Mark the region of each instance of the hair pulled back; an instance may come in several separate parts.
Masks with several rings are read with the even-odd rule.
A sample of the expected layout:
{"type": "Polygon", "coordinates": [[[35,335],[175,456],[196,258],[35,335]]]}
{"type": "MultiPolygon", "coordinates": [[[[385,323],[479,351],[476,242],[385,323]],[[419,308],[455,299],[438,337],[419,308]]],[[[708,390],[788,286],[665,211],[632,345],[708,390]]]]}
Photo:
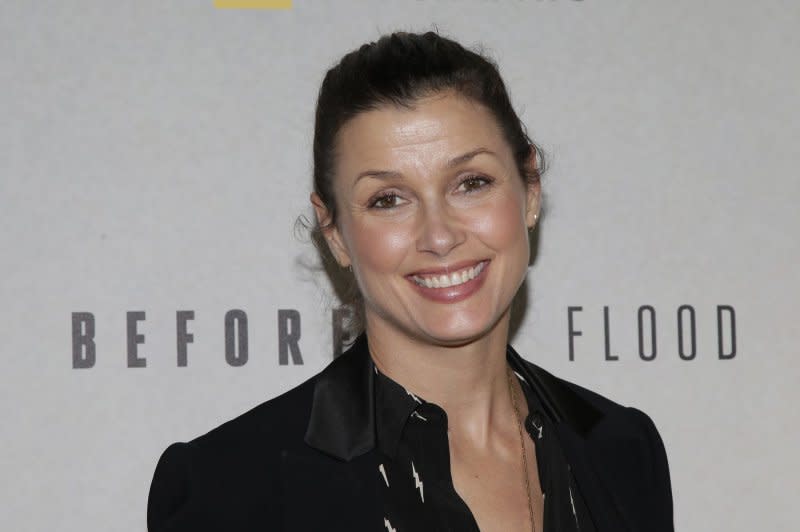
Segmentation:
{"type": "Polygon", "coordinates": [[[313,148],[314,172],[314,190],[327,207],[332,225],[336,223],[337,208],[333,192],[333,181],[336,158],[337,134],[348,121],[360,113],[388,105],[412,108],[417,99],[446,91],[452,91],[485,106],[495,117],[511,149],[520,175],[528,182],[537,182],[544,171],[544,153],[529,139],[525,128],[512,106],[504,83],[494,62],[490,59],[467,49],[455,41],[430,31],[423,34],[398,32],[382,36],[378,41],[365,44],[344,56],[341,61],[326,73],[320,89],[316,109],[313,148]],[[531,150],[535,150],[537,163],[534,169],[526,164],[531,150]]]}
{"type": "MultiPolygon", "coordinates": [[[[507,91],[496,64],[489,58],[435,32],[422,33],[397,32],[385,35],[348,53],[326,73],[319,92],[316,110],[313,146],[313,189],[326,206],[329,217],[326,224],[337,224],[337,206],[333,191],[338,133],[346,123],[360,113],[390,105],[412,109],[418,99],[448,91],[454,92],[486,107],[495,118],[511,150],[521,179],[529,183],[537,183],[545,170],[544,153],[528,136],[524,125],[513,108],[507,91]],[[535,166],[528,164],[533,149],[535,166]]],[[[350,328],[356,333],[363,329],[363,309],[360,293],[354,279],[338,268],[322,234],[322,227],[318,221],[312,225],[311,237],[323,259],[323,265],[332,279],[342,302],[351,307],[350,328]]]]}

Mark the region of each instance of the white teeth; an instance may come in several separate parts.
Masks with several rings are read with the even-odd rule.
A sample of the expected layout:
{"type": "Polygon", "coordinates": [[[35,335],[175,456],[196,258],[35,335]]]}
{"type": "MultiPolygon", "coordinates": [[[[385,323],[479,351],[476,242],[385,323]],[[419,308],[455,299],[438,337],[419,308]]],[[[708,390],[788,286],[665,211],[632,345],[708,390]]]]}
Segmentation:
{"type": "Polygon", "coordinates": [[[443,275],[427,277],[413,276],[413,280],[419,285],[429,288],[445,288],[459,285],[464,283],[477,277],[484,268],[486,263],[482,262],[475,266],[458,272],[454,272],[449,275],[443,275]]]}

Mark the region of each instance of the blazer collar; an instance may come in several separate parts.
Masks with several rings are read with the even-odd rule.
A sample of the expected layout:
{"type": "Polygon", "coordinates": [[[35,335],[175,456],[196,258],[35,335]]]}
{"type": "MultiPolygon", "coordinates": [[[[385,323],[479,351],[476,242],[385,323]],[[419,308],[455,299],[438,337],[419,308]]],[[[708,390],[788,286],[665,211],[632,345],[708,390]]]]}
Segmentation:
{"type": "Polygon", "coordinates": [[[305,436],[305,441],[308,445],[342,460],[349,461],[375,448],[375,422],[374,373],[365,334],[361,334],[350,348],[339,356],[317,376],[313,396],[310,417],[305,436]]]}
{"type": "MultiPolygon", "coordinates": [[[[304,441],[312,447],[341,460],[349,461],[376,448],[375,391],[374,382],[375,374],[365,334],[361,334],[350,348],[331,363],[316,377],[310,416],[304,441]]],[[[578,434],[585,437],[602,415],[599,411],[569,388],[561,380],[521,357],[512,347],[507,346],[507,359],[512,368],[522,375],[539,397],[546,412],[556,424],[566,423],[578,434]]]]}
{"type": "Polygon", "coordinates": [[[522,358],[509,344],[507,350],[507,359],[512,368],[523,376],[537,394],[546,412],[556,424],[564,423],[572,428],[576,433],[585,438],[594,426],[602,417],[602,413],[580,396],[563,381],[536,365],[522,358]]]}

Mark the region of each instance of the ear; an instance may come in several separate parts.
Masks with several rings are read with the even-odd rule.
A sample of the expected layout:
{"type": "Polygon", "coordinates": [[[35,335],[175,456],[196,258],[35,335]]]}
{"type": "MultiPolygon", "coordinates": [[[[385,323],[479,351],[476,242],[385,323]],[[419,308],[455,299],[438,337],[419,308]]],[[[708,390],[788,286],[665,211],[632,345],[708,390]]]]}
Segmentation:
{"type": "MultiPolygon", "coordinates": [[[[536,225],[539,216],[541,201],[541,184],[539,178],[534,182],[526,182],[527,191],[526,200],[526,225],[531,229],[536,225]]],[[[536,170],[536,150],[531,146],[530,155],[527,162],[528,169],[532,172],[536,170]]]]}
{"type": "Polygon", "coordinates": [[[527,184],[526,211],[526,225],[531,229],[535,226],[538,220],[540,208],[541,189],[540,182],[536,180],[536,182],[527,184]]]}
{"type": "Polygon", "coordinates": [[[316,192],[312,192],[310,199],[314,209],[319,226],[330,250],[339,265],[344,268],[350,266],[351,262],[349,254],[337,226],[331,223],[331,216],[328,208],[316,192]]]}

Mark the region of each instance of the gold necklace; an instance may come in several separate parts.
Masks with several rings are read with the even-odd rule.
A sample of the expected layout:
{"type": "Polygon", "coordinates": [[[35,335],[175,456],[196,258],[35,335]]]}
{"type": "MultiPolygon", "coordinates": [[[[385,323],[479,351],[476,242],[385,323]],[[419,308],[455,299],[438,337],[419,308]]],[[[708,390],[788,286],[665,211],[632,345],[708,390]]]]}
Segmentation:
{"type": "Polygon", "coordinates": [[[523,435],[522,424],[514,390],[512,383],[512,372],[510,368],[507,368],[508,383],[509,391],[515,415],[516,424],[518,429],[521,448],[524,485],[528,502],[528,507],[532,532],[536,532],[534,513],[532,501],[526,454],[523,435]]]}

